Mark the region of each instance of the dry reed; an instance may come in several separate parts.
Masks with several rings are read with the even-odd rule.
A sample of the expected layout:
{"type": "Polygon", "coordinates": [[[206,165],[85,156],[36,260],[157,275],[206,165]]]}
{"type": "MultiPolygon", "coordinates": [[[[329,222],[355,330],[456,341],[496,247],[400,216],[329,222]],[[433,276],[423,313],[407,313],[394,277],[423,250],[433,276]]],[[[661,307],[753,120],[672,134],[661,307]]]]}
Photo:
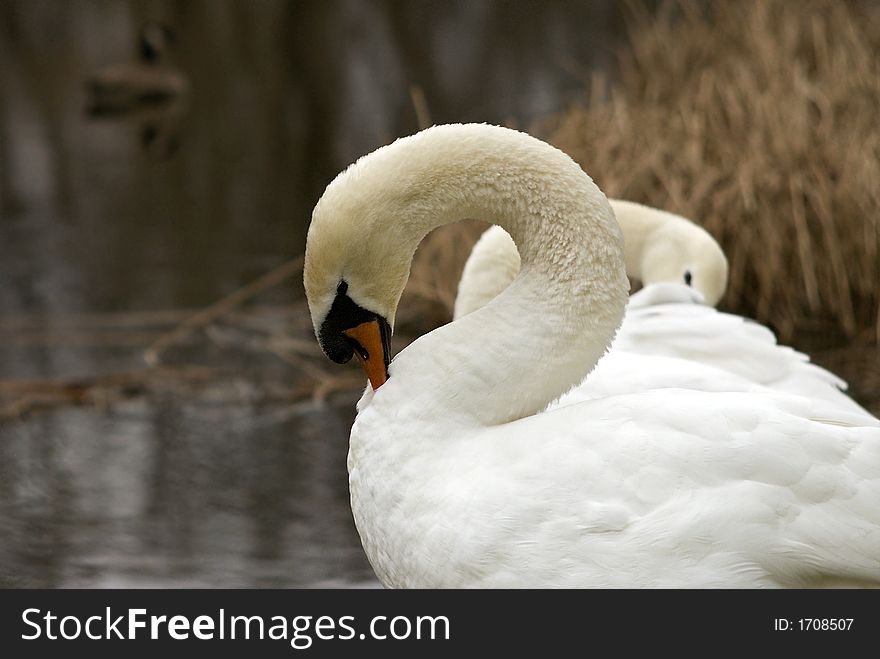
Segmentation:
{"type": "Polygon", "coordinates": [[[731,281],[723,306],[773,326],[787,342],[795,338],[799,330],[820,327],[851,340],[878,340],[880,299],[880,5],[822,0],[793,3],[783,0],[763,0],[759,2],[666,3],[653,15],[632,4],[628,45],[620,54],[619,80],[614,84],[595,83],[589,107],[568,110],[543,127],[551,141],[569,153],[591,173],[606,193],[672,210],[699,221],[721,242],[731,262],[731,281]]]}

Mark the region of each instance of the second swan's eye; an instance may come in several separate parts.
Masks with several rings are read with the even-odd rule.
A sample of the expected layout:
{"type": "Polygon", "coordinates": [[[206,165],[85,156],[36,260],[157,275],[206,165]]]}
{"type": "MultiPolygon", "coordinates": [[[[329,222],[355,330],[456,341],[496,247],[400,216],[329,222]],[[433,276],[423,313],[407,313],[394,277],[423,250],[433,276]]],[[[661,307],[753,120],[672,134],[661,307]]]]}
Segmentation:
{"type": "Polygon", "coordinates": [[[684,279],[685,283],[687,286],[691,286],[692,282],[692,274],[689,270],[684,272],[684,279]]]}

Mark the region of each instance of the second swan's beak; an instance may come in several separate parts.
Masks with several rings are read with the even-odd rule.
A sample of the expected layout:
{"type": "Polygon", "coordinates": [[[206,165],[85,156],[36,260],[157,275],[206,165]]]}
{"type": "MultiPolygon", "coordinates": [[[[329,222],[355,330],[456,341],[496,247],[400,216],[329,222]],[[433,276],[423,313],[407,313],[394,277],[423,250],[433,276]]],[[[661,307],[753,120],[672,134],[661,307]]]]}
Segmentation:
{"type": "Polygon", "coordinates": [[[386,350],[386,341],[379,321],[374,319],[341,332],[355,343],[355,352],[374,390],[378,390],[388,379],[387,368],[390,356],[386,350]]]}

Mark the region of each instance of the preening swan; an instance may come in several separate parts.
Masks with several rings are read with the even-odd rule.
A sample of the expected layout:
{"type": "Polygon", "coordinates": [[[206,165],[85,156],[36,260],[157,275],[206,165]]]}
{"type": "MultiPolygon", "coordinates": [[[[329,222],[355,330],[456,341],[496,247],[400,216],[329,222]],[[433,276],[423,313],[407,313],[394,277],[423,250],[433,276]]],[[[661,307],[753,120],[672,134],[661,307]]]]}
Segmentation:
{"type": "MultiPolygon", "coordinates": [[[[629,201],[608,199],[624,237],[624,253],[627,275],[640,280],[647,289],[634,295],[630,305],[641,305],[667,299],[662,296],[672,293],[689,298],[689,292],[674,288],[663,287],[647,290],[648,285],[661,282],[682,283],[697,290],[706,304],[715,306],[726,290],[728,271],[727,259],[719,245],[705,229],[678,215],[629,201]]],[[[462,272],[454,307],[454,318],[458,318],[484,305],[509,285],[519,271],[520,257],[513,241],[504,229],[496,225],[486,230],[474,246],[462,272]]]]}
{"type": "Polygon", "coordinates": [[[541,412],[593,368],[611,342],[623,316],[628,290],[620,231],[606,198],[579,166],[559,150],[523,133],[484,124],[433,127],[373,152],[336,177],[316,205],[308,235],[304,281],[315,332],[327,356],[342,363],[357,354],[370,380],[351,433],[348,465],[353,515],[366,552],[381,582],[388,587],[713,587],[878,585],[880,573],[880,420],[824,404],[819,415],[812,398],[766,390],[721,390],[662,386],[634,392],[623,391],[541,412]],[[523,264],[513,284],[485,306],[416,340],[389,363],[391,326],[416,245],[436,225],[476,216],[503,226],[517,243],[523,264]]]}

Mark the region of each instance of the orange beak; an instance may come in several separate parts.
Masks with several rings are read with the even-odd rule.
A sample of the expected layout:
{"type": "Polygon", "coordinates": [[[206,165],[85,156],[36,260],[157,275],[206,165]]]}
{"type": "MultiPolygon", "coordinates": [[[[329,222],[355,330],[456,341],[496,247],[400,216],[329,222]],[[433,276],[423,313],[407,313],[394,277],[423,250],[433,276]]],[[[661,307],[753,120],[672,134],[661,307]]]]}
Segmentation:
{"type": "Polygon", "coordinates": [[[376,390],[387,381],[386,358],[382,335],[378,321],[372,320],[361,324],[342,332],[346,336],[356,342],[357,346],[355,350],[362,367],[366,374],[373,389],[376,390]]]}

